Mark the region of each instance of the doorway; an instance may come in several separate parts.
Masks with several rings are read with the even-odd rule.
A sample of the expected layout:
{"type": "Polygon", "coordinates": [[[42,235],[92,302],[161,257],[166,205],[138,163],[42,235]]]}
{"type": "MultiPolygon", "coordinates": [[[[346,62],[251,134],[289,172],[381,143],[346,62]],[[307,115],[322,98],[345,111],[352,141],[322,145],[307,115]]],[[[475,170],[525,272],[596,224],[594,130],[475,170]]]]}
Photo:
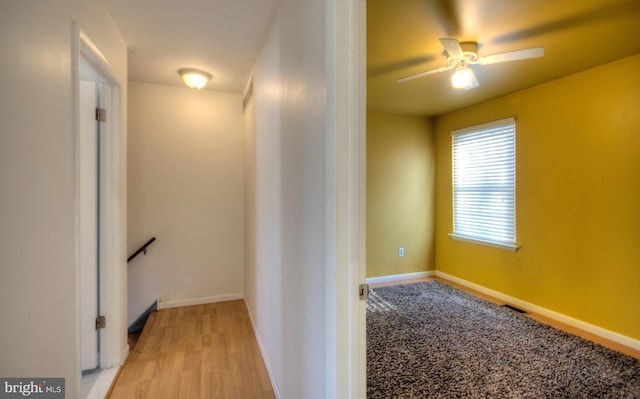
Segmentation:
{"type": "Polygon", "coordinates": [[[80,259],[80,336],[83,397],[87,397],[101,373],[101,331],[106,325],[106,317],[102,303],[101,279],[103,262],[102,255],[105,246],[102,240],[104,233],[104,206],[107,199],[102,196],[107,190],[103,187],[106,159],[104,138],[107,132],[107,115],[111,114],[110,103],[111,89],[106,78],[93,68],[85,59],[81,57],[80,64],[78,155],[78,175],[80,259]]]}
{"type": "Polygon", "coordinates": [[[125,130],[122,121],[123,83],[118,81],[110,63],[88,37],[75,24],[76,62],[74,71],[76,114],[75,120],[76,168],[76,317],[77,322],[76,357],[77,382],[74,397],[99,398],[104,397],[120,366],[127,357],[128,349],[126,335],[126,161],[125,130]]]}
{"type": "Polygon", "coordinates": [[[102,307],[100,283],[101,279],[101,254],[104,245],[101,241],[104,222],[102,206],[105,202],[102,193],[106,191],[102,186],[105,164],[105,148],[104,137],[107,131],[107,115],[111,114],[110,103],[111,89],[105,78],[92,68],[85,60],[81,59],[80,70],[79,133],[78,137],[79,155],[79,211],[81,297],[80,301],[81,325],[81,364],[83,375],[90,374],[100,368],[100,331],[104,325],[101,313],[102,307]]]}

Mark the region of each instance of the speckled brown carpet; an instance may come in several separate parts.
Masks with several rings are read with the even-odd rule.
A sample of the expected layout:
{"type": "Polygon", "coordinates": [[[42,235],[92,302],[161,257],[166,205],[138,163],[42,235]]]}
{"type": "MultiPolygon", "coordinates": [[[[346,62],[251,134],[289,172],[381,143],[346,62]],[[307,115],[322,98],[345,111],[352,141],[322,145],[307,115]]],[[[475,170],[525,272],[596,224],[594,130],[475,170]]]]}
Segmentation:
{"type": "Polygon", "coordinates": [[[465,398],[640,398],[640,361],[543,324],[513,311],[478,298],[437,281],[373,289],[367,304],[367,397],[371,399],[465,398]]]}

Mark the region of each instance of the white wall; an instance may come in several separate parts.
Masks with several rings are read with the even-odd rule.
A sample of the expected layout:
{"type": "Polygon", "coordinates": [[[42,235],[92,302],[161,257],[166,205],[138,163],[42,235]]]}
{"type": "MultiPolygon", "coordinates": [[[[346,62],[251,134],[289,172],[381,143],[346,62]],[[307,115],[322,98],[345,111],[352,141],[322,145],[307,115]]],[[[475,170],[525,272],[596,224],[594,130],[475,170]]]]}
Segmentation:
{"type": "Polygon", "coordinates": [[[0,366],[0,375],[4,377],[64,377],[66,381],[66,398],[75,397],[79,378],[77,346],[77,241],[75,233],[75,197],[74,80],[73,71],[76,60],[72,48],[72,20],[77,20],[80,28],[100,47],[117,79],[122,83],[122,92],[126,100],[126,46],[108,14],[98,1],[58,0],[0,2],[0,78],[3,88],[0,97],[0,184],[2,188],[0,199],[0,366]]]}
{"type": "Polygon", "coordinates": [[[326,295],[325,276],[327,271],[326,244],[326,150],[325,5],[321,0],[300,1],[283,1],[267,37],[255,68],[254,83],[254,101],[245,116],[246,140],[247,194],[246,297],[257,331],[258,338],[281,398],[326,398],[326,295]]]}
{"type": "Polygon", "coordinates": [[[154,235],[158,239],[149,248],[148,255],[135,258],[129,265],[128,297],[129,307],[128,323],[133,322],[158,296],[172,304],[178,301],[243,293],[244,265],[244,193],[242,96],[235,94],[132,82],[129,84],[128,207],[128,248],[130,254],[154,235]]]}

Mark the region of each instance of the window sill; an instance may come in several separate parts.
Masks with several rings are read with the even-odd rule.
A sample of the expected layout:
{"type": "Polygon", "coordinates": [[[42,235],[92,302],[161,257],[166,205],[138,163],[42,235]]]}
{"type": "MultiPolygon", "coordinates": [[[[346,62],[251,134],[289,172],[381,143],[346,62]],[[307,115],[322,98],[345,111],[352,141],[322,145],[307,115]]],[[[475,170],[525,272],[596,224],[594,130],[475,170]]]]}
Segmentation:
{"type": "Polygon", "coordinates": [[[453,232],[448,235],[453,239],[466,242],[478,244],[500,249],[516,252],[520,247],[514,244],[509,244],[490,241],[482,240],[454,234],[453,232]]]}

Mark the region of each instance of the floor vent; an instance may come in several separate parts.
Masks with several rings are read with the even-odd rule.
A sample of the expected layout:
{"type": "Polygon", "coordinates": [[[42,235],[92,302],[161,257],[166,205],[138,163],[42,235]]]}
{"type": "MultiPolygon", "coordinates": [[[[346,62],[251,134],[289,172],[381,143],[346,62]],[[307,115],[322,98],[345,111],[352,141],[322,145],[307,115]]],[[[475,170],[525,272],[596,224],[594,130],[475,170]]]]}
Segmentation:
{"type": "Polygon", "coordinates": [[[527,314],[528,312],[524,310],[518,308],[508,304],[504,304],[503,307],[507,308],[518,313],[523,314],[527,314]]]}

